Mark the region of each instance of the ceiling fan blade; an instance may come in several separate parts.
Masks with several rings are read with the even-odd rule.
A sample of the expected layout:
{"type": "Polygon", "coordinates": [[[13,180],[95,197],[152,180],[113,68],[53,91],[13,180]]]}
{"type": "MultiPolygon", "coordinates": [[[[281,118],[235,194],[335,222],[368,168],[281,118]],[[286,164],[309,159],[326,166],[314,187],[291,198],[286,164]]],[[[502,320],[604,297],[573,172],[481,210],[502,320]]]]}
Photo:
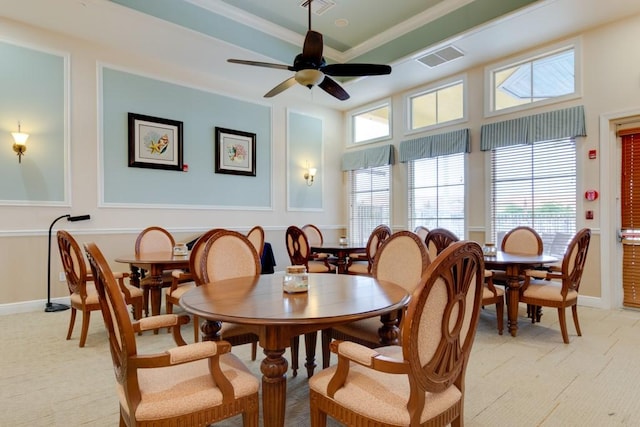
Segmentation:
{"type": "Polygon", "coordinates": [[[317,86],[321,88],[331,95],[341,100],[345,100],[350,98],[349,94],[334,80],[327,76],[325,76],[324,80],[317,86]]]}
{"type": "Polygon", "coordinates": [[[303,47],[302,55],[302,59],[307,62],[314,64],[318,67],[322,64],[323,42],[323,37],[321,33],[311,30],[309,30],[306,35],[303,47]]]}
{"type": "Polygon", "coordinates": [[[292,67],[288,65],[271,63],[255,61],[244,60],[236,59],[227,59],[228,62],[233,63],[247,65],[264,67],[271,68],[287,70],[291,71],[295,71],[292,67]]]}
{"type": "Polygon", "coordinates": [[[284,81],[278,85],[276,86],[263,96],[266,98],[269,98],[274,96],[293,86],[297,83],[294,77],[290,77],[290,78],[284,81]]]}
{"type": "Polygon", "coordinates": [[[383,75],[390,74],[392,70],[390,66],[386,65],[372,64],[345,63],[343,64],[329,64],[321,68],[322,72],[328,75],[337,76],[351,77],[375,75],[383,75]]]}

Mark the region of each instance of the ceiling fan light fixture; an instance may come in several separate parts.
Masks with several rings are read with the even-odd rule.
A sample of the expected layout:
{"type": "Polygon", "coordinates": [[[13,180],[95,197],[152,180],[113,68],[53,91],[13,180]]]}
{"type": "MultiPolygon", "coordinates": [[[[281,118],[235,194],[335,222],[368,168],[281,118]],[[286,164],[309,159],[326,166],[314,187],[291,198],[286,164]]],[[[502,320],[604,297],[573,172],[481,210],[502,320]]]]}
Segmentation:
{"type": "Polygon", "coordinates": [[[302,85],[310,88],[321,83],[324,79],[324,73],[318,70],[314,69],[303,69],[296,72],[294,77],[297,82],[302,85]]]}

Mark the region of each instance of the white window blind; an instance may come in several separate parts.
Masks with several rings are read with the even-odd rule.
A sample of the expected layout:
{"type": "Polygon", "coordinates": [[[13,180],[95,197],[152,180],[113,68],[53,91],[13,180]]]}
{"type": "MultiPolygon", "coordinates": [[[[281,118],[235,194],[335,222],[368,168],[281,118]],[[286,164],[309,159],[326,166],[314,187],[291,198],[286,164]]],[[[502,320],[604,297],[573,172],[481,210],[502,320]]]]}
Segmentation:
{"type": "Polygon", "coordinates": [[[430,229],[437,228],[445,228],[453,232],[460,238],[464,238],[465,201],[464,158],[464,152],[449,155],[419,159],[408,162],[409,170],[408,190],[409,212],[409,229],[413,230],[417,226],[422,225],[430,229]]]}
{"type": "Polygon", "coordinates": [[[349,171],[349,204],[350,208],[349,217],[349,242],[365,244],[374,228],[381,224],[390,225],[390,197],[391,165],[386,165],[377,167],[353,170],[349,171]]]}
{"type": "Polygon", "coordinates": [[[570,138],[559,140],[540,142],[529,145],[516,145],[493,149],[491,153],[492,171],[492,190],[491,213],[492,239],[499,245],[505,232],[517,226],[528,226],[534,228],[543,238],[545,252],[562,255],[566,244],[576,230],[576,154],[575,139],[570,138]]]}

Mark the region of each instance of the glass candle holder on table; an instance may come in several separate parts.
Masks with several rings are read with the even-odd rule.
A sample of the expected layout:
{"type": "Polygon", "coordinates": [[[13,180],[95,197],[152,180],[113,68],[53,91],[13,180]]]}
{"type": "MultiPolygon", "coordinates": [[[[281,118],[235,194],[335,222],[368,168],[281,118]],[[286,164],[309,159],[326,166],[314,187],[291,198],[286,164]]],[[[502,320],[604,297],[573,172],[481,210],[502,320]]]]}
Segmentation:
{"type": "Polygon", "coordinates": [[[295,293],[304,292],[308,291],[308,274],[305,266],[287,266],[285,272],[283,279],[283,291],[289,293],[295,293]]]}

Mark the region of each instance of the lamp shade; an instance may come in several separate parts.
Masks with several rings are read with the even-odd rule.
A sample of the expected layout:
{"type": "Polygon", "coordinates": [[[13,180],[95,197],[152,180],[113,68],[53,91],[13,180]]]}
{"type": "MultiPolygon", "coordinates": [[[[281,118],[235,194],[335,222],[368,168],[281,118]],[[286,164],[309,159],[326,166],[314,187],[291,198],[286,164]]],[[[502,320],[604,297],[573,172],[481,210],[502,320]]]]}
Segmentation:
{"type": "Polygon", "coordinates": [[[297,82],[304,86],[310,88],[320,83],[324,80],[324,75],[321,71],[314,69],[303,69],[296,72],[294,77],[297,82]]]}
{"type": "Polygon", "coordinates": [[[12,136],[14,140],[15,143],[19,145],[25,145],[27,140],[29,136],[29,134],[20,132],[12,132],[12,136]]]}

